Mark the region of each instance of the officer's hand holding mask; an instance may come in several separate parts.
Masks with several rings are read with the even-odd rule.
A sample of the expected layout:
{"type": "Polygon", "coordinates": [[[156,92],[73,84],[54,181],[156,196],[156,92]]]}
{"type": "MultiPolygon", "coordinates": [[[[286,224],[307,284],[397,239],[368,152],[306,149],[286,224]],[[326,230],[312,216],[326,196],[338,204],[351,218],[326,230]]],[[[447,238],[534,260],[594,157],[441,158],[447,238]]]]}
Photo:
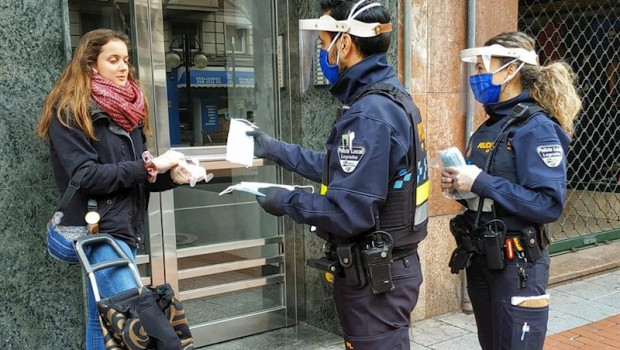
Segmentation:
{"type": "Polygon", "coordinates": [[[286,213],[280,208],[280,204],[283,196],[290,192],[289,190],[277,187],[266,187],[264,188],[259,188],[258,191],[266,195],[264,196],[256,196],[257,201],[262,208],[267,212],[275,216],[281,216],[286,213]]]}
{"type": "Polygon", "coordinates": [[[246,135],[253,137],[254,141],[254,156],[259,158],[263,158],[269,155],[269,144],[276,140],[268,135],[260,131],[256,130],[251,131],[246,131],[246,135]]]}
{"type": "Polygon", "coordinates": [[[449,167],[442,170],[442,189],[455,189],[460,192],[470,192],[474,182],[478,176],[482,171],[477,165],[466,165],[465,166],[455,167],[449,167]]]}

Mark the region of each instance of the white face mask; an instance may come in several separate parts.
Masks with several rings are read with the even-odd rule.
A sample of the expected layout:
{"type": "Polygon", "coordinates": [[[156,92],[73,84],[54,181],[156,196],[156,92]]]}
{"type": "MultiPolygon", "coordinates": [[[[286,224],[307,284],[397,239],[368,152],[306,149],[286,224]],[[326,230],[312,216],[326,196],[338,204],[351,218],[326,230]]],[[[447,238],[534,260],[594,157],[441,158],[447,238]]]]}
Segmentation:
{"type": "Polygon", "coordinates": [[[287,185],[270,183],[254,182],[241,182],[238,184],[230,186],[218,194],[221,195],[231,193],[234,191],[239,191],[249,193],[258,196],[266,196],[258,190],[262,188],[273,187],[277,187],[285,189],[292,191],[296,189],[309,189],[311,193],[314,193],[314,188],[310,185],[301,186],[297,185],[287,185]]]}
{"type": "Polygon", "coordinates": [[[253,137],[246,135],[246,132],[258,129],[256,125],[244,119],[231,118],[227,142],[226,156],[226,160],[232,163],[242,164],[247,167],[251,167],[253,165],[254,153],[254,141],[253,137]]]}

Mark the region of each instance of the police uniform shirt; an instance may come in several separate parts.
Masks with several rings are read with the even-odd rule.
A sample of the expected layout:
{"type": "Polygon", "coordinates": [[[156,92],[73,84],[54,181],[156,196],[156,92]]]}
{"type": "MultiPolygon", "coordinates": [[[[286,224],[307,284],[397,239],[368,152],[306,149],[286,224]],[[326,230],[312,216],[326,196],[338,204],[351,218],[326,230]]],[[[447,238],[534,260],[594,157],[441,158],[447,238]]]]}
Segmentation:
{"type": "MultiPolygon", "coordinates": [[[[296,191],[285,193],[277,201],[281,210],[289,215],[298,223],[313,225],[319,229],[340,237],[350,237],[374,229],[379,211],[387,196],[389,181],[402,169],[407,169],[412,127],[407,114],[399,105],[386,96],[372,94],[365,96],[353,104],[334,124],[326,144],[326,153],[310,151],[296,145],[281,143],[271,152],[276,163],[317,183],[327,176],[328,181],[322,195],[296,191]],[[329,163],[325,169],[325,159],[329,154],[329,163]]],[[[346,71],[330,92],[344,104],[349,104],[358,91],[371,84],[378,82],[391,84],[404,91],[387,61],[385,54],[376,54],[368,57],[346,71]]],[[[425,175],[422,180],[427,181],[427,171],[423,171],[425,175]]]]}
{"type": "MultiPolygon", "coordinates": [[[[488,173],[483,172],[476,178],[471,191],[482,197],[490,198],[505,211],[527,222],[542,224],[555,221],[562,213],[566,189],[566,155],[570,139],[560,125],[544,112],[537,112],[523,124],[510,129],[505,140],[499,145],[493,162],[488,173]]],[[[488,153],[494,142],[500,129],[507,121],[513,107],[520,102],[529,106],[535,103],[527,90],[520,95],[510,100],[485,106],[489,118],[476,132],[471,138],[466,155],[467,162],[484,169],[488,153]]]]}

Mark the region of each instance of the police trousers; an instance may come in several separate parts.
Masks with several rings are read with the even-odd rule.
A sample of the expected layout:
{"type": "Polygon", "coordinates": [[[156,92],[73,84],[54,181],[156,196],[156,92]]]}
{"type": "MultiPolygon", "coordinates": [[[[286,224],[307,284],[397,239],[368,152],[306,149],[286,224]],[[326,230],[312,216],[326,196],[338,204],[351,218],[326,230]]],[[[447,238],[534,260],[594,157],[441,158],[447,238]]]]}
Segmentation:
{"type": "Polygon", "coordinates": [[[416,305],[422,278],[420,262],[416,252],[401,259],[395,260],[392,265],[393,282],[395,287],[392,291],[374,295],[368,283],[362,289],[355,289],[347,285],[344,277],[335,276],[334,280],[335,298],[335,304],[342,329],[346,350],[410,350],[409,328],[410,324],[410,315],[416,305]]]}
{"type": "Polygon", "coordinates": [[[511,296],[537,296],[545,294],[549,278],[549,264],[550,260],[548,251],[544,250],[541,257],[533,263],[529,262],[524,266],[528,277],[524,288],[520,288],[518,273],[519,266],[525,265],[523,260],[506,260],[506,267],[502,270],[490,270],[486,268],[486,257],[482,255],[474,255],[471,265],[467,270],[467,289],[472,304],[478,331],[478,339],[483,350],[539,350],[543,348],[549,312],[549,306],[534,308],[528,308],[512,305],[511,296]]]}

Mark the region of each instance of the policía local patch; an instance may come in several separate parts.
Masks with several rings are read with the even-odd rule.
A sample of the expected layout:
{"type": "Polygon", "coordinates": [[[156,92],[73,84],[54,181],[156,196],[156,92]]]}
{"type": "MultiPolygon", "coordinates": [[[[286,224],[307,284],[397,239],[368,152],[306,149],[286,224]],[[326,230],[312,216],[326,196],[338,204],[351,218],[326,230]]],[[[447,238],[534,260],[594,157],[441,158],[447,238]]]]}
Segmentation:
{"type": "Polygon", "coordinates": [[[549,167],[556,167],[560,165],[562,161],[563,157],[563,148],[559,145],[546,145],[542,146],[537,146],[537,152],[545,164],[549,167]]]}
{"type": "Polygon", "coordinates": [[[358,143],[356,146],[354,143],[355,135],[355,131],[349,131],[341,136],[341,144],[338,148],[338,155],[341,167],[345,173],[349,173],[353,172],[359,163],[365,153],[365,148],[358,143]]]}
{"type": "Polygon", "coordinates": [[[360,145],[353,145],[349,147],[338,146],[338,156],[340,163],[341,167],[345,173],[349,173],[353,172],[361,160],[365,152],[365,148],[360,145]]]}

